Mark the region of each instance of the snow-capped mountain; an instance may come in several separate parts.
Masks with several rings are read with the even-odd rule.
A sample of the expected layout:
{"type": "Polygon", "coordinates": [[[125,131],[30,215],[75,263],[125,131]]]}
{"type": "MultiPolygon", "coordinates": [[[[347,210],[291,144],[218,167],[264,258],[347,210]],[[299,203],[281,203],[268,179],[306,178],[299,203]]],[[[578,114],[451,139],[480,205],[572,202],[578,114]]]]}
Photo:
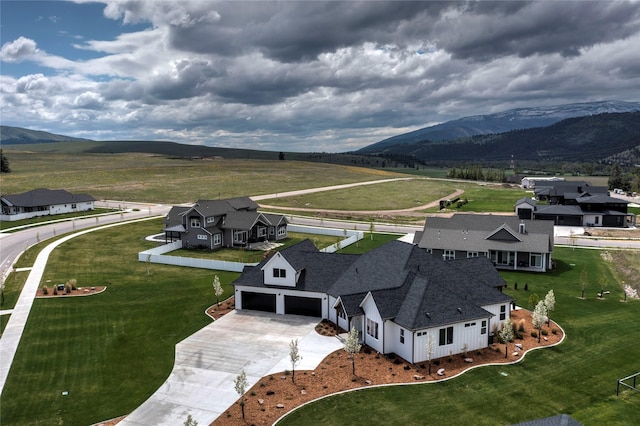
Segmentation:
{"type": "Polygon", "coordinates": [[[601,101],[599,102],[579,103],[542,107],[520,108],[487,115],[477,115],[466,117],[392,137],[365,147],[356,152],[363,154],[374,153],[395,145],[420,142],[425,140],[436,141],[450,140],[477,135],[501,133],[515,130],[549,126],[565,119],[569,118],[609,113],[619,113],[640,111],[640,102],[601,101]]]}

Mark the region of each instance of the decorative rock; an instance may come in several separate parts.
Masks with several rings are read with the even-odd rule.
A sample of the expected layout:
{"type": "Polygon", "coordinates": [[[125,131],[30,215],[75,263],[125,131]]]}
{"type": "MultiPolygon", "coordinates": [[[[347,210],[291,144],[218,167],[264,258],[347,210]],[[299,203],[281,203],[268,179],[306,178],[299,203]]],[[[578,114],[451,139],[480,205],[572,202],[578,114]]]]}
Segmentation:
{"type": "Polygon", "coordinates": [[[369,380],[365,380],[365,384],[370,385],[373,383],[369,380]]]}
{"type": "Polygon", "coordinates": [[[515,346],[517,349],[522,350],[523,348],[522,344],[518,343],[516,343],[515,346]]]}
{"type": "Polygon", "coordinates": [[[467,363],[472,363],[473,361],[473,359],[471,358],[466,358],[463,360],[467,363]]]}
{"type": "Polygon", "coordinates": [[[519,352],[516,351],[515,353],[514,351],[512,355],[516,357],[519,356],[519,352]]]}
{"type": "Polygon", "coordinates": [[[424,376],[418,375],[414,375],[414,379],[417,380],[421,380],[425,378],[424,376]]]}
{"type": "Polygon", "coordinates": [[[306,395],[306,393],[307,393],[305,389],[302,389],[301,392],[302,395],[306,395]]]}
{"type": "Polygon", "coordinates": [[[276,408],[281,408],[279,409],[285,408],[284,404],[280,403],[278,403],[277,405],[276,403],[276,408]]]}
{"type": "Polygon", "coordinates": [[[314,372],[312,372],[311,375],[314,376],[317,374],[314,372]]]}
{"type": "Polygon", "coordinates": [[[542,338],[546,341],[548,341],[548,337],[546,337],[542,338]]]}
{"type": "Polygon", "coordinates": [[[264,404],[264,400],[262,399],[258,399],[258,401],[259,405],[263,405],[264,404]]]}
{"type": "Polygon", "coordinates": [[[445,370],[446,369],[442,368],[437,371],[437,375],[442,376],[445,374],[445,370]]]}
{"type": "Polygon", "coordinates": [[[287,377],[283,375],[282,377],[281,375],[281,380],[286,380],[287,377]]]}

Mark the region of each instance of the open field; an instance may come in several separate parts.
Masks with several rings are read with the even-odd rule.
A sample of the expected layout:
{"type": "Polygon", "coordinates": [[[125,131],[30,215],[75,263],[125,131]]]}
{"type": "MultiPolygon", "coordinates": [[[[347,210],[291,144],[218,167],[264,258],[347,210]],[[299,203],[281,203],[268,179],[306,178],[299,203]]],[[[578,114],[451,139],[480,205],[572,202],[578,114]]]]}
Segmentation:
{"type": "Polygon", "coordinates": [[[203,160],[173,159],[145,154],[74,154],[14,152],[5,151],[11,162],[12,173],[3,175],[2,192],[8,194],[22,192],[36,188],[65,189],[73,193],[89,193],[97,199],[108,199],[145,202],[172,203],[194,202],[199,199],[213,199],[265,194],[339,184],[399,177],[403,175],[379,170],[321,163],[233,159],[213,159],[203,160]]]}
{"type": "Polygon", "coordinates": [[[628,425],[640,423],[640,394],[627,390],[618,398],[615,393],[616,380],[638,371],[639,348],[637,322],[640,317],[640,301],[621,303],[623,296],[618,277],[601,257],[599,250],[557,249],[555,257],[558,263],[558,268],[549,274],[501,273],[510,285],[507,292],[525,306],[530,295],[535,293],[542,298],[552,288],[556,297],[556,308],[551,317],[565,329],[568,337],[562,345],[529,354],[517,365],[480,368],[455,379],[435,385],[390,387],[367,390],[331,397],[305,407],[290,415],[280,425],[329,425],[338,424],[369,425],[372,419],[382,419],[391,424],[419,425],[424,424],[440,424],[454,413],[456,425],[485,425],[510,424],[563,413],[569,414],[585,425],[628,425]],[[580,299],[580,278],[584,270],[588,281],[585,300],[580,299]],[[594,295],[601,287],[602,282],[611,293],[600,300],[594,295]],[[519,290],[513,290],[513,282],[519,282],[519,290]],[[525,282],[529,288],[528,293],[523,290],[525,282]]]}

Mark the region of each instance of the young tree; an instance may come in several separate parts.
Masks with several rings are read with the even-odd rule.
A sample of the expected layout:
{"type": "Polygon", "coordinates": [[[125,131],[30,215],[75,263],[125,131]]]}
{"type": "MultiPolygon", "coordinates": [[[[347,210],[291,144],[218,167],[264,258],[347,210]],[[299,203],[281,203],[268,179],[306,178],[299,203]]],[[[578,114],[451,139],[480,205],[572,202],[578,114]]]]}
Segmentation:
{"type": "Polygon", "coordinates": [[[359,339],[358,332],[353,326],[351,330],[348,334],[344,344],[344,349],[349,355],[349,357],[352,361],[352,372],[355,376],[355,356],[360,350],[362,345],[359,343],[359,339]]]}
{"type": "Polygon", "coordinates": [[[507,318],[504,322],[502,328],[500,332],[500,338],[504,341],[505,345],[505,358],[509,357],[508,356],[508,342],[512,340],[514,336],[513,328],[512,323],[510,318],[507,318]]]}
{"type": "Polygon", "coordinates": [[[183,424],[183,426],[197,426],[198,424],[198,422],[189,414],[186,421],[183,424]]]}
{"type": "Polygon", "coordinates": [[[546,321],[547,311],[546,313],[546,308],[543,301],[539,301],[536,306],[533,312],[532,317],[532,323],[534,328],[538,330],[538,343],[540,343],[541,335],[541,330],[543,325],[546,321]]]}
{"type": "Polygon", "coordinates": [[[431,332],[427,332],[426,345],[427,357],[429,364],[429,375],[431,375],[431,369],[432,363],[431,361],[434,350],[435,341],[434,337],[431,332]]]}
{"type": "Polygon", "coordinates": [[[584,295],[588,282],[588,274],[586,270],[583,270],[581,274],[580,280],[581,290],[581,299],[584,299],[584,295]]]}
{"type": "Polygon", "coordinates": [[[555,296],[552,288],[546,295],[544,301],[545,306],[547,311],[547,324],[549,327],[550,323],[550,313],[554,310],[555,304],[555,296]]]}
{"type": "Polygon", "coordinates": [[[538,295],[534,293],[535,294],[531,294],[528,299],[528,302],[530,306],[535,307],[539,301],[539,297],[538,295]]]}
{"type": "Polygon", "coordinates": [[[292,367],[292,382],[295,383],[295,368],[297,364],[299,364],[302,359],[302,357],[299,353],[298,346],[298,341],[296,338],[295,340],[291,340],[290,345],[290,359],[292,367]]]}
{"type": "Polygon", "coordinates": [[[248,382],[246,377],[246,373],[243,369],[242,371],[237,377],[234,381],[234,385],[236,391],[240,397],[240,403],[242,414],[243,421],[245,419],[244,406],[244,399],[243,397],[247,390],[248,386],[248,382]]]}
{"type": "Polygon", "coordinates": [[[5,155],[4,155],[2,150],[0,148],[0,172],[3,173],[10,173],[11,171],[10,167],[9,166],[9,161],[5,155]]]}
{"type": "Polygon", "coordinates": [[[214,294],[215,292],[217,306],[219,307],[219,298],[224,292],[224,290],[221,285],[218,275],[215,275],[214,278],[213,284],[214,294]]]}

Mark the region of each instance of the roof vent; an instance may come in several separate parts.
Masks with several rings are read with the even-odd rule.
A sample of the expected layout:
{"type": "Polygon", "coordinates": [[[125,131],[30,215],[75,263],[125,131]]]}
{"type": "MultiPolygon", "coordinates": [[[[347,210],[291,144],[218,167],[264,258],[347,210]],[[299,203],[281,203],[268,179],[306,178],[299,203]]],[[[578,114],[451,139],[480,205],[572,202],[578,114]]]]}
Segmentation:
{"type": "Polygon", "coordinates": [[[430,315],[429,311],[428,313],[427,311],[425,314],[426,317],[431,318],[430,315]]]}
{"type": "Polygon", "coordinates": [[[524,222],[522,220],[519,225],[519,233],[521,234],[525,234],[526,232],[526,227],[524,222]]]}
{"type": "Polygon", "coordinates": [[[462,313],[462,309],[459,307],[458,306],[457,311],[460,313],[462,313]]]}

